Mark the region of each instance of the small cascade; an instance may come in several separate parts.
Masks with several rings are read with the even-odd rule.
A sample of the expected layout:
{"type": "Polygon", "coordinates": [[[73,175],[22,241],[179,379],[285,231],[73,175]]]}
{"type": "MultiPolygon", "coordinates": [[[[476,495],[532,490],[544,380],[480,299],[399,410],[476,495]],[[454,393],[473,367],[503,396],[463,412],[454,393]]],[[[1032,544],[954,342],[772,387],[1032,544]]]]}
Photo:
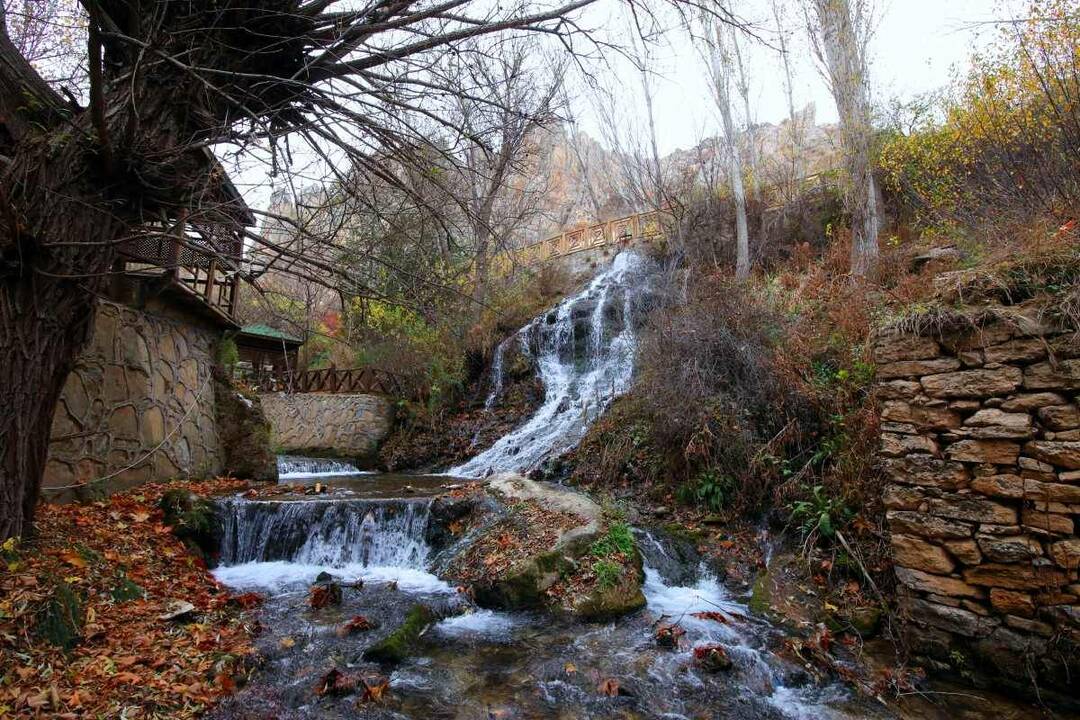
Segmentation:
{"type": "Polygon", "coordinates": [[[346,462],[334,459],[279,455],[277,459],[278,464],[279,478],[285,480],[300,478],[324,477],[365,474],[365,472],[346,462]]]}
{"type": "Polygon", "coordinates": [[[485,401],[485,410],[490,410],[495,404],[502,390],[503,382],[503,373],[504,355],[507,343],[513,338],[508,338],[500,343],[496,349],[492,363],[491,370],[492,389],[485,401]]]}
{"type": "Polygon", "coordinates": [[[224,566],[254,562],[283,561],[305,565],[340,567],[348,565],[381,566],[422,569],[426,565],[431,550],[426,539],[430,518],[430,499],[271,501],[230,498],[220,502],[218,508],[222,531],[221,546],[221,561],[224,566]]]}
{"type": "Polygon", "coordinates": [[[507,342],[521,341],[535,359],[546,392],[543,404],[528,420],[471,460],[449,470],[447,474],[460,477],[482,477],[491,473],[508,471],[529,472],[548,458],[556,457],[577,445],[590,424],[602,413],[613,399],[629,389],[633,373],[636,344],[635,323],[637,304],[647,291],[646,261],[632,251],[624,251],[584,289],[535,319],[501,344],[496,353],[492,369],[493,387],[485,405],[490,409],[497,401],[502,381],[502,360],[507,342]]]}

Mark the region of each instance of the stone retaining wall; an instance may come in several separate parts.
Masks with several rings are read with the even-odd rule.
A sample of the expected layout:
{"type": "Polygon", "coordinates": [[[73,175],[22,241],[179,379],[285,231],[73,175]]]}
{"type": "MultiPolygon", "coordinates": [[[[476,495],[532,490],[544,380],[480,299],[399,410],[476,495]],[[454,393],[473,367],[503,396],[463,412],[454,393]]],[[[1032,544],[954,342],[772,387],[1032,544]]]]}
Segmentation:
{"type": "Polygon", "coordinates": [[[143,310],[111,302],[99,302],[92,341],[79,358],[67,380],[54,415],[44,485],[47,498],[70,497],[83,488],[68,488],[109,476],[102,489],[115,490],[152,479],[214,474],[222,471],[222,455],[215,418],[215,387],[211,380],[215,344],[222,331],[211,323],[161,303],[151,303],[143,310]]]}
{"type": "Polygon", "coordinates": [[[1049,327],[1034,314],[1017,314],[963,329],[917,335],[889,332],[877,341],[875,352],[881,412],[881,467],[888,481],[885,499],[902,611],[909,619],[911,645],[931,667],[957,671],[988,670],[1019,685],[1065,688],[1080,669],[1080,586],[1078,582],[1080,506],[1080,337],[1049,327]]]}
{"type": "Polygon", "coordinates": [[[328,455],[354,460],[364,465],[371,465],[375,460],[379,445],[389,433],[393,422],[393,405],[387,397],[364,394],[302,393],[274,393],[261,395],[263,409],[271,425],[272,440],[280,452],[303,454],[328,455]]]}

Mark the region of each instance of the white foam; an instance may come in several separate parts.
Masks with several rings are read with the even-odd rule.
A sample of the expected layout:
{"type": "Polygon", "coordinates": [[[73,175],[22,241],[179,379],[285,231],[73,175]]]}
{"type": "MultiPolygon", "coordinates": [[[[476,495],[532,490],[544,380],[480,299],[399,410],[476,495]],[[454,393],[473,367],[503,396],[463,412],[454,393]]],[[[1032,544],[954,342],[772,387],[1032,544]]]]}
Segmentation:
{"type": "Polygon", "coordinates": [[[507,636],[513,629],[521,624],[521,618],[505,613],[496,612],[489,610],[479,610],[445,619],[438,623],[435,628],[440,634],[451,637],[492,637],[499,638],[507,636]]]}
{"type": "Polygon", "coordinates": [[[411,568],[379,566],[365,566],[361,564],[348,564],[339,567],[278,561],[254,562],[226,567],[220,567],[212,571],[218,581],[231,588],[245,590],[261,589],[273,593],[278,593],[295,586],[311,584],[322,571],[348,582],[357,579],[373,584],[396,582],[399,590],[410,593],[423,594],[454,594],[455,589],[435,576],[422,570],[411,568]]]}

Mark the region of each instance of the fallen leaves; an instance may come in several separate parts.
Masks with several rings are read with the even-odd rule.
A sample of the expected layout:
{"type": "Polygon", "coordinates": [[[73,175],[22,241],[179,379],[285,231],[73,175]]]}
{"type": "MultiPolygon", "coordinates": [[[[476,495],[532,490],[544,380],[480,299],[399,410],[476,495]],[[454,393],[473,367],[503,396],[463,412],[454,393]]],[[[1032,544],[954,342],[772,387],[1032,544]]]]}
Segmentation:
{"type": "Polygon", "coordinates": [[[677,623],[662,623],[657,628],[655,634],[655,638],[659,646],[673,649],[679,648],[680,639],[684,636],[686,631],[677,623]]]}
{"type": "Polygon", "coordinates": [[[729,624],[728,618],[718,611],[704,611],[700,612],[692,613],[692,616],[698,619],[714,621],[723,624],[729,624]]]}
{"type": "Polygon", "coordinates": [[[620,687],[619,682],[613,678],[606,678],[601,680],[597,687],[597,692],[601,695],[609,697],[615,697],[619,695],[620,687]]]}
{"type": "MultiPolygon", "coordinates": [[[[38,510],[37,537],[11,549],[16,568],[0,574],[0,663],[5,681],[0,685],[0,716],[84,717],[191,718],[201,713],[223,694],[235,690],[235,677],[246,670],[245,658],[251,654],[251,628],[238,613],[244,606],[228,606],[223,590],[183,544],[166,529],[154,504],[166,486],[143,486],[129,493],[89,504],[43,505],[38,510]],[[40,635],[40,610],[54,600],[61,584],[70,587],[78,600],[82,623],[74,623],[75,643],[68,654],[40,635]],[[185,625],[158,620],[175,597],[185,598],[200,621],[185,625]],[[138,593],[119,592],[137,586],[138,593]]],[[[235,492],[240,483],[234,479],[189,484],[201,492],[235,492]]]]}
{"type": "Polygon", "coordinates": [[[332,605],[340,605],[342,601],[342,592],[341,588],[338,584],[330,582],[313,585],[309,591],[308,602],[312,610],[319,610],[332,605]]]}
{"type": "Polygon", "coordinates": [[[369,619],[362,615],[357,615],[344,624],[338,631],[339,636],[345,636],[361,632],[369,631],[374,628],[374,624],[369,619]]]}
{"type": "Polygon", "coordinates": [[[709,672],[715,672],[730,669],[733,664],[727,652],[724,647],[718,644],[706,644],[695,647],[693,651],[694,664],[698,667],[709,672]]]}

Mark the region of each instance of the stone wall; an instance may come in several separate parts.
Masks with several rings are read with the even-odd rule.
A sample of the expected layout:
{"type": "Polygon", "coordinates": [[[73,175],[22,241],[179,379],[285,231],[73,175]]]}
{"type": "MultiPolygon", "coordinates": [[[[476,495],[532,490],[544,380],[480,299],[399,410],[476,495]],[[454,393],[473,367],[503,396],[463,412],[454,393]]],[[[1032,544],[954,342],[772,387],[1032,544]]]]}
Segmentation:
{"type": "Polygon", "coordinates": [[[219,473],[222,469],[222,455],[215,419],[215,388],[211,380],[215,345],[222,331],[209,321],[153,300],[142,310],[103,300],[98,305],[92,340],[67,380],[54,415],[45,481],[46,497],[61,498],[79,494],[90,481],[106,478],[102,489],[115,490],[149,480],[219,473]]]}
{"type": "Polygon", "coordinates": [[[355,460],[363,465],[371,465],[375,460],[379,445],[389,433],[393,422],[393,405],[389,399],[382,396],[362,394],[306,393],[273,393],[261,395],[263,408],[271,425],[273,443],[282,452],[302,454],[329,455],[355,460]]]}
{"type": "Polygon", "coordinates": [[[982,669],[1017,685],[1065,688],[1080,669],[1080,587],[1078,583],[1080,504],[1080,337],[1046,324],[1036,313],[983,314],[984,322],[916,335],[890,331],[877,340],[875,354],[881,410],[881,465],[888,482],[885,498],[902,613],[908,617],[912,648],[932,667],[968,673],[982,669]]]}

